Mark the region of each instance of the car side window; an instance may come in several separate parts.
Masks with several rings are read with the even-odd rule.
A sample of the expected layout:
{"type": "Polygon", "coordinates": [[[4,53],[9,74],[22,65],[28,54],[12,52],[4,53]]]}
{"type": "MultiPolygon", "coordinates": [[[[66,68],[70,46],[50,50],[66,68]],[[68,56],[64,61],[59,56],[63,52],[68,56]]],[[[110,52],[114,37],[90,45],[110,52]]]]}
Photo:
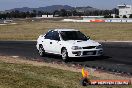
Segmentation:
{"type": "Polygon", "coordinates": [[[53,34],[52,40],[56,40],[60,41],[59,33],[56,31],[54,31],[53,34]]]}
{"type": "Polygon", "coordinates": [[[45,39],[52,39],[53,33],[53,31],[50,31],[45,35],[45,39]]]}

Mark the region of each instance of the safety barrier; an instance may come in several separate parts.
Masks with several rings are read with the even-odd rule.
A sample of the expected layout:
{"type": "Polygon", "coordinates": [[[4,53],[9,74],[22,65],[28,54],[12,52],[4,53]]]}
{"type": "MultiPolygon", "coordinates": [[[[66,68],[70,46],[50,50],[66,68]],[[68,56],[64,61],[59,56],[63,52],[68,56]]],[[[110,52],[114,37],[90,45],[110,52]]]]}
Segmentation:
{"type": "Polygon", "coordinates": [[[83,20],[69,19],[65,19],[62,21],[69,22],[124,22],[122,23],[127,22],[132,22],[132,19],[125,19],[121,18],[123,19],[119,18],[121,19],[90,19],[84,20],[83,18],[83,20]]]}

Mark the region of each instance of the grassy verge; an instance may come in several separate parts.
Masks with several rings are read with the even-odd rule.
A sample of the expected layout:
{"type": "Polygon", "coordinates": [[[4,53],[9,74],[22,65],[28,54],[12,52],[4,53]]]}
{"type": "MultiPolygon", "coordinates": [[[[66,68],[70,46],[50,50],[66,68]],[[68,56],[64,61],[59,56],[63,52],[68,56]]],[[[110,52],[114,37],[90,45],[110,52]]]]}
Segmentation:
{"type": "MultiPolygon", "coordinates": [[[[81,73],[77,72],[68,71],[66,70],[62,70],[50,67],[36,65],[36,66],[30,64],[30,65],[25,63],[25,64],[8,63],[6,62],[0,61],[0,88],[84,88],[79,84],[81,77],[81,73]]],[[[97,86],[89,86],[85,88],[132,88],[132,86],[131,85],[127,86],[99,86],[95,85],[97,86]]],[[[91,76],[90,78],[93,79],[95,78],[91,76]]]]}
{"type": "Polygon", "coordinates": [[[51,21],[46,21],[28,22],[24,21],[26,22],[18,22],[18,24],[14,25],[8,25],[0,26],[0,40],[36,40],[40,34],[46,33],[48,29],[61,28],[73,28],[81,30],[84,33],[89,36],[93,39],[98,40],[128,40],[132,40],[132,24],[130,23],[79,23],[67,22],[51,21]]]}
{"type": "Polygon", "coordinates": [[[9,87],[14,88],[77,88],[82,87],[78,84],[80,77],[81,79],[81,77],[80,73],[78,73],[67,71],[56,69],[55,69],[48,67],[39,67],[30,65],[18,64],[12,64],[0,62],[0,87],[3,88],[11,88],[9,87]]]}

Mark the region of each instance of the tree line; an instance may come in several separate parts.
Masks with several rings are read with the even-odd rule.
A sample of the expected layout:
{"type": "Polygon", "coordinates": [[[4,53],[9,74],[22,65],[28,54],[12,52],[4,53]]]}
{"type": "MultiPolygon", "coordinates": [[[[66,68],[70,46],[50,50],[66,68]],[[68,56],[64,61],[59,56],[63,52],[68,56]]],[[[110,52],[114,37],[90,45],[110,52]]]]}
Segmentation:
{"type": "Polygon", "coordinates": [[[55,10],[55,11],[51,13],[42,11],[38,11],[34,10],[30,12],[29,11],[25,12],[21,12],[17,10],[9,12],[0,13],[0,19],[5,19],[9,18],[7,19],[14,18],[30,18],[38,16],[47,15],[51,15],[59,17],[63,17],[74,16],[104,16],[106,18],[113,18],[111,14],[115,14],[117,19],[118,17],[119,19],[119,13],[118,9],[115,8],[111,10],[101,10],[87,11],[83,11],[83,12],[75,10],[67,10],[63,9],[59,10],[55,10]]]}

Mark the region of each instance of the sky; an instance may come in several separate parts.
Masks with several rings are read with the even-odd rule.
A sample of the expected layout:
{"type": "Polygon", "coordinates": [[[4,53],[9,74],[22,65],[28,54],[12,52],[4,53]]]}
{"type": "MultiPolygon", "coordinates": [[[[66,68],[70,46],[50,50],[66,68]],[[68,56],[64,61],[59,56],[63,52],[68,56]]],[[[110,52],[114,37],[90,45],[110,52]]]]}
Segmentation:
{"type": "Polygon", "coordinates": [[[0,0],[0,11],[8,10],[14,8],[28,7],[35,8],[48,6],[53,5],[68,5],[76,7],[79,6],[89,6],[100,9],[111,9],[117,7],[118,4],[125,4],[123,3],[128,4],[132,4],[132,0],[0,0]]]}

